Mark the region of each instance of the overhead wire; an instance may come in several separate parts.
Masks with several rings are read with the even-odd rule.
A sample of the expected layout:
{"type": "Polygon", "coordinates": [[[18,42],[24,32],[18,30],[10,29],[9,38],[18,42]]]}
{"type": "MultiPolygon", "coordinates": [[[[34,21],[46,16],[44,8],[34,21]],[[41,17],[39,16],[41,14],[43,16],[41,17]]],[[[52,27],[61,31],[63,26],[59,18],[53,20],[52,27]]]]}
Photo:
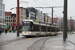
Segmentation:
{"type": "MultiPolygon", "coordinates": [[[[52,4],[54,0],[50,0],[52,1],[48,0],[50,1],[50,4],[52,4]]],[[[50,5],[49,4],[49,6],[50,6],[50,5]]]]}
{"type": "Polygon", "coordinates": [[[42,4],[46,5],[46,4],[37,0],[36,1],[42,4]]]}
{"type": "Polygon", "coordinates": [[[59,14],[64,14],[62,13],[61,13],[56,10],[54,11],[57,12],[59,14]]]}
{"type": "Polygon", "coordinates": [[[51,5],[48,5],[46,1],[44,0],[44,1],[48,7],[49,6],[51,5]]]}
{"type": "Polygon", "coordinates": [[[46,2],[45,0],[43,1],[45,2],[47,6],[49,6],[46,2]]]}
{"type": "MultiPolygon", "coordinates": [[[[33,0],[37,5],[41,7],[37,2],[34,1],[36,0],[33,0]]],[[[41,9],[43,9],[48,12],[50,11],[48,11],[43,8],[41,9]]]]}
{"type": "Polygon", "coordinates": [[[34,1],[36,0],[33,0],[37,5],[41,7],[37,2],[34,1]]]}
{"type": "Polygon", "coordinates": [[[61,0],[59,0],[53,5],[59,4],[61,0]]]}
{"type": "MultiPolygon", "coordinates": [[[[37,5],[41,7],[35,0],[33,0],[37,5]]],[[[49,11],[48,11],[43,8],[43,9],[49,13],[49,11]]],[[[49,6],[48,4],[47,6],[49,6]]]]}

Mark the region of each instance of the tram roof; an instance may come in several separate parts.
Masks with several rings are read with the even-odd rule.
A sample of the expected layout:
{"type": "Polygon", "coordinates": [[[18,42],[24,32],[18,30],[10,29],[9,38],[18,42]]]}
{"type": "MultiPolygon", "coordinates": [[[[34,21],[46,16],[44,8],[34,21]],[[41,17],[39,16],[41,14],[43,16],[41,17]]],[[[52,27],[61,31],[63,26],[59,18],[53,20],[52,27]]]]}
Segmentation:
{"type": "Polygon", "coordinates": [[[52,26],[51,27],[57,26],[58,25],[48,23],[42,22],[41,22],[37,20],[26,19],[22,21],[30,21],[34,23],[34,24],[38,24],[41,23],[41,25],[47,24],[52,26]]]}
{"type": "Polygon", "coordinates": [[[33,20],[27,19],[23,20],[24,21],[32,21],[33,23],[33,20]]]}

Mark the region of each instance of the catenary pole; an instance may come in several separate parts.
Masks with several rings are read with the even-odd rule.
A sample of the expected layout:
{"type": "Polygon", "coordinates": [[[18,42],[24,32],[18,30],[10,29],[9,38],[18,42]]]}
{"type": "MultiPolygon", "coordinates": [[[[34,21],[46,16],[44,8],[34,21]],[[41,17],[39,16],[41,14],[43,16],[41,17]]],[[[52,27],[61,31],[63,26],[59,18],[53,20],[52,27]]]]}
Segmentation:
{"type": "Polygon", "coordinates": [[[17,37],[19,37],[19,0],[17,0],[17,37]]]}
{"type": "Polygon", "coordinates": [[[52,25],[53,23],[53,6],[52,8],[52,25]]]}
{"type": "Polygon", "coordinates": [[[52,18],[51,22],[53,25],[53,8],[60,8],[64,6],[54,6],[52,7],[33,7],[36,8],[52,8],[52,18]]]}
{"type": "Polygon", "coordinates": [[[63,41],[66,41],[67,35],[67,0],[64,0],[64,20],[63,18],[64,22],[64,30],[63,37],[63,41]]]}

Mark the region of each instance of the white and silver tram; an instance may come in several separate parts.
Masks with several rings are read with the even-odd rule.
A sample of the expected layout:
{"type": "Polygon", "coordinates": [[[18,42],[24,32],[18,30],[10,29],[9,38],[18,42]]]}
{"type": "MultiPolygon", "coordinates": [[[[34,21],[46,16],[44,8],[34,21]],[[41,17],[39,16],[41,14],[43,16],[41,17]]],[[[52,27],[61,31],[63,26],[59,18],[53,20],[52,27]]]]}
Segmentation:
{"type": "Polygon", "coordinates": [[[49,35],[47,36],[52,35],[58,35],[58,27],[54,25],[45,23],[44,22],[40,22],[36,20],[27,20],[29,19],[25,20],[27,19],[23,20],[22,24],[23,23],[22,35],[25,36],[44,36],[49,35]]]}

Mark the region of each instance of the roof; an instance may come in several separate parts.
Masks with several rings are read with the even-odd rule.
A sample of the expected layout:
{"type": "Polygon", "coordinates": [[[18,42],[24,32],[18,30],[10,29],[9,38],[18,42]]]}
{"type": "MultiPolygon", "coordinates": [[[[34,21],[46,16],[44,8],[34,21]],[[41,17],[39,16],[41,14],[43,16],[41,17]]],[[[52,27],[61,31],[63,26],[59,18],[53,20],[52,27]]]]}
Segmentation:
{"type": "Polygon", "coordinates": [[[11,16],[12,13],[10,12],[5,12],[5,16],[11,16]]]}

